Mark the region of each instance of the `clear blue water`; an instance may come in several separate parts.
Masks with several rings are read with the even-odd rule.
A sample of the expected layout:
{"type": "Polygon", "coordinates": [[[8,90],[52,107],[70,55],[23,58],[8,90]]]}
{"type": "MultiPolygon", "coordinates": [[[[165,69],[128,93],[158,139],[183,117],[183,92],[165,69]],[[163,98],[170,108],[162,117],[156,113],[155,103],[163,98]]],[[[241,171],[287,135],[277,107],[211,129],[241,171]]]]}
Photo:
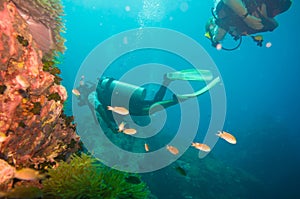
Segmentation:
{"type": "MultiPolygon", "coordinates": [[[[300,29],[298,24],[300,5],[298,1],[294,1],[292,7],[285,13],[276,17],[280,25],[276,30],[263,34],[266,42],[272,42],[272,48],[259,47],[248,37],[244,39],[240,49],[231,52],[223,51],[217,51],[204,36],[204,27],[207,20],[212,15],[210,10],[213,5],[213,1],[188,0],[130,0],[126,1],[112,0],[108,1],[90,0],[83,1],[77,0],[63,0],[65,8],[66,30],[65,34],[67,50],[63,56],[62,73],[63,83],[71,94],[77,72],[83,61],[96,46],[110,37],[123,31],[144,27],[160,27],[175,30],[189,36],[202,45],[217,65],[220,72],[226,89],[227,103],[226,119],[224,129],[234,132],[239,141],[237,146],[231,147],[227,143],[219,141],[212,152],[216,159],[235,168],[240,168],[260,179],[263,183],[263,187],[265,195],[261,197],[261,193],[255,192],[253,198],[300,198],[297,187],[300,174],[299,170],[300,160],[298,144],[300,140],[299,132],[300,126],[300,94],[299,90],[300,82],[300,65],[298,49],[300,45],[300,29]]],[[[176,196],[167,193],[176,192],[173,186],[185,189],[187,184],[192,183],[184,178],[171,178],[165,181],[165,192],[161,191],[162,187],[158,187],[159,178],[154,178],[149,174],[144,177],[154,194],[159,198],[172,198],[176,196]]],[[[147,61],[172,64],[168,55],[151,56],[145,51],[132,57],[119,69],[114,71],[115,76],[120,76],[132,67],[147,61]]],[[[205,189],[190,190],[188,196],[206,198],[198,192],[205,192],[205,189]]],[[[215,192],[224,192],[225,196],[233,190],[215,190],[215,192]]],[[[195,158],[190,164],[199,164],[199,159],[195,158]]],[[[206,103],[204,99],[199,99],[202,103],[206,103]]],[[[70,106],[67,112],[71,114],[70,106]]],[[[122,60],[120,61],[114,65],[121,64],[122,60]]],[[[172,122],[167,124],[172,127],[172,122]]],[[[173,62],[174,66],[179,62],[173,62]]],[[[148,75],[154,75],[149,71],[148,75]]],[[[177,195],[179,199],[184,197],[177,195]]],[[[205,116],[204,121],[208,120],[205,116]]]]}

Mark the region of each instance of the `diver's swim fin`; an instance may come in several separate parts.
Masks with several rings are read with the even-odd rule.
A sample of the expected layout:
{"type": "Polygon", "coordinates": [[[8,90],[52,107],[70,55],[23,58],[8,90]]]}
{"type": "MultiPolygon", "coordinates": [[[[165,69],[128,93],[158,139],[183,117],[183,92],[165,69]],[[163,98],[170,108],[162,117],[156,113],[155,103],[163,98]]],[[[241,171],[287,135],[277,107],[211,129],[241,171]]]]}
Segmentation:
{"type": "Polygon", "coordinates": [[[203,88],[196,92],[191,94],[175,95],[175,93],[172,100],[166,100],[157,102],[150,106],[152,107],[149,108],[150,112],[149,110],[150,115],[154,113],[162,110],[170,106],[172,106],[176,104],[186,100],[190,98],[196,97],[204,93],[210,89],[214,86],[219,82],[220,82],[220,77],[216,77],[215,79],[208,84],[203,88]]]}
{"type": "Polygon", "coordinates": [[[209,83],[204,87],[198,91],[193,93],[189,94],[176,95],[176,96],[179,101],[184,100],[191,98],[196,97],[206,92],[214,86],[219,82],[220,82],[220,77],[217,77],[209,83]]]}
{"type": "Polygon", "coordinates": [[[186,69],[188,70],[183,70],[174,72],[170,72],[166,74],[166,77],[170,80],[187,80],[204,81],[208,81],[212,79],[213,77],[212,73],[208,70],[192,69],[186,69]]]}

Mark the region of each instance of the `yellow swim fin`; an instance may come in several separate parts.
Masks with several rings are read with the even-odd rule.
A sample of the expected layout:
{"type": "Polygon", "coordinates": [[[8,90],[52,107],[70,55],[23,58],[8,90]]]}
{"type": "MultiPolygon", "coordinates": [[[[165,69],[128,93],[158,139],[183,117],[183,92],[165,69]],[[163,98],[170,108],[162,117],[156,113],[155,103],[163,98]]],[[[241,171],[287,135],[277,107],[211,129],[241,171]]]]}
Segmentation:
{"type": "Polygon", "coordinates": [[[213,76],[211,72],[212,71],[207,70],[193,69],[185,69],[187,70],[183,70],[174,72],[170,72],[166,74],[166,77],[171,80],[181,80],[198,81],[207,81],[212,80],[213,76]]]}
{"type": "Polygon", "coordinates": [[[190,94],[176,95],[176,97],[180,100],[187,100],[185,99],[196,97],[206,92],[213,87],[219,82],[220,82],[220,77],[218,76],[204,87],[196,92],[190,94]]]}

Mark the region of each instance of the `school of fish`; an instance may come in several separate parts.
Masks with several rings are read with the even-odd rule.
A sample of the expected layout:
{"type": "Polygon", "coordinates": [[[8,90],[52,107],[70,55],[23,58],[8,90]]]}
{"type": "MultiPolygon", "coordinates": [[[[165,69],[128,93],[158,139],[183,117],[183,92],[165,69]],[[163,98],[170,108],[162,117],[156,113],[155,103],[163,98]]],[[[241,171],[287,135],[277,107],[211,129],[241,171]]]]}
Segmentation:
{"type": "MultiPolygon", "coordinates": [[[[235,137],[231,134],[227,132],[223,131],[219,131],[216,135],[231,144],[236,144],[237,142],[235,137]]],[[[125,116],[129,114],[129,110],[124,107],[116,106],[107,106],[107,109],[117,114],[125,116]]],[[[137,130],[132,128],[125,128],[126,123],[125,122],[121,122],[118,127],[118,132],[121,132],[128,135],[133,135],[137,133],[137,130]]],[[[199,150],[207,153],[211,151],[211,148],[207,145],[203,143],[193,142],[191,146],[199,150]]],[[[176,155],[180,152],[179,151],[175,146],[167,145],[166,148],[171,154],[176,155]]],[[[75,88],[71,91],[76,97],[80,96],[80,92],[76,89],[75,88]]],[[[144,147],[144,148],[147,153],[150,149],[149,150],[149,145],[145,142],[144,147]]],[[[2,140],[2,142],[7,138],[4,135],[0,136],[0,143],[2,140]]]]}
{"type": "MultiPolygon", "coordinates": [[[[216,135],[231,144],[236,144],[237,142],[235,137],[231,134],[227,132],[223,131],[218,131],[218,132],[216,135]]],[[[119,129],[118,131],[128,135],[133,135],[137,133],[137,130],[132,128],[125,128],[125,122],[123,122],[119,125],[119,129]]],[[[207,153],[211,151],[211,148],[207,145],[203,143],[194,142],[190,145],[193,147],[204,152],[208,152],[207,153]]],[[[108,106],[107,108],[112,111],[118,114],[123,115],[127,115],[130,113],[129,112],[126,108],[122,107],[114,106],[116,107],[108,106]]],[[[175,146],[167,145],[166,148],[171,154],[175,155],[179,154],[179,150],[175,146]]],[[[149,150],[149,145],[145,143],[144,146],[145,151],[148,152],[149,150]]]]}

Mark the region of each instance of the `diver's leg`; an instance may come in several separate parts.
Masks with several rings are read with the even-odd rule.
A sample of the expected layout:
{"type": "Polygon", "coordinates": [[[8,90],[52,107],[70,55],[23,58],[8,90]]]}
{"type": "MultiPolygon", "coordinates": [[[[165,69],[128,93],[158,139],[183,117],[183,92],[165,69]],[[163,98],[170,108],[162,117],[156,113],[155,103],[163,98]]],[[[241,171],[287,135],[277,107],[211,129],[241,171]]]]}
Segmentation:
{"type": "Polygon", "coordinates": [[[164,80],[158,91],[155,96],[153,100],[153,103],[158,102],[162,100],[163,100],[164,97],[167,89],[167,87],[171,82],[173,80],[168,79],[166,73],[164,76],[164,80]]]}
{"type": "MultiPolygon", "coordinates": [[[[96,110],[98,114],[99,114],[101,118],[105,123],[109,129],[111,129],[114,133],[118,133],[118,126],[113,118],[111,111],[108,112],[105,108],[107,108],[100,105],[99,105],[96,110]]],[[[100,121],[99,122],[100,124],[100,121]]]]}
{"type": "Polygon", "coordinates": [[[166,91],[167,87],[163,85],[161,85],[159,90],[158,91],[155,95],[154,100],[153,98],[153,103],[160,101],[164,98],[166,91]]]}
{"type": "Polygon", "coordinates": [[[162,110],[174,105],[179,104],[177,103],[182,102],[177,99],[177,98],[175,94],[174,93],[173,98],[174,99],[168,100],[159,101],[151,105],[149,109],[149,114],[153,114],[154,113],[162,110]]]}
{"type": "Polygon", "coordinates": [[[88,102],[88,106],[90,110],[92,113],[93,118],[96,124],[98,123],[98,121],[96,117],[96,113],[93,111],[95,110],[93,106],[89,103],[88,102]]]}
{"type": "Polygon", "coordinates": [[[220,77],[217,77],[209,83],[204,87],[196,92],[189,94],[177,95],[173,94],[173,96],[172,100],[166,100],[157,102],[151,105],[149,109],[150,109],[150,114],[154,114],[153,113],[169,107],[182,102],[191,98],[197,97],[203,94],[208,91],[218,83],[220,82],[220,77]]]}
{"type": "MultiPolygon", "coordinates": [[[[102,120],[106,123],[107,127],[111,129],[113,132],[117,132],[118,128],[118,127],[114,120],[112,115],[108,115],[113,113],[110,112],[112,111],[108,111],[107,108],[100,103],[97,97],[97,93],[95,91],[91,93],[90,94],[88,97],[88,105],[91,111],[92,111],[93,117],[96,116],[100,116],[102,120]],[[96,113],[94,111],[95,109],[96,113]]],[[[97,121],[100,123],[100,122],[99,118],[93,118],[97,121]]]]}

